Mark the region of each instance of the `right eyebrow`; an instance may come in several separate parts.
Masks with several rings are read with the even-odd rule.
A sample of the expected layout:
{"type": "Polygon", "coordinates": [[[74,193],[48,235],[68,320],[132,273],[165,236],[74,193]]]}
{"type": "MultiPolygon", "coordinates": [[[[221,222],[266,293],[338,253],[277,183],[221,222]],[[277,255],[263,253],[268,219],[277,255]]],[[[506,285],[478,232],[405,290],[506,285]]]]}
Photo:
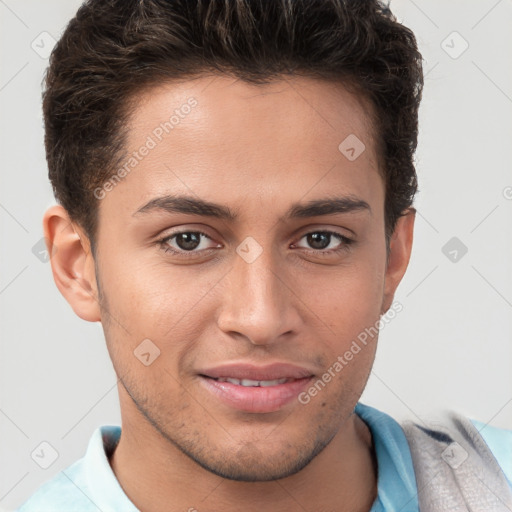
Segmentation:
{"type": "Polygon", "coordinates": [[[237,215],[227,207],[213,203],[208,201],[187,196],[175,196],[167,195],[160,197],[154,198],[136,211],[133,216],[154,211],[164,211],[170,213],[180,213],[217,218],[232,221],[236,220],[237,215]]]}

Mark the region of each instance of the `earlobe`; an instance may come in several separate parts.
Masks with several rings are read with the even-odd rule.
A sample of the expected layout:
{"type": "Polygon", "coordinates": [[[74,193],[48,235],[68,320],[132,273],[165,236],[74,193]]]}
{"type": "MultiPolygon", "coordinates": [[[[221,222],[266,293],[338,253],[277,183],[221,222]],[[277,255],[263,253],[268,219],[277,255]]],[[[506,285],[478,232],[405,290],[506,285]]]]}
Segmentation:
{"type": "Polygon", "coordinates": [[[51,256],[50,260],[54,280],[59,290],[75,312],[82,319],[93,322],[101,320],[94,263],[88,238],[76,224],[72,222],[66,210],[61,205],[56,205],[49,208],[45,213],[43,220],[43,229],[48,251],[51,256]]]}
{"type": "Polygon", "coordinates": [[[416,211],[414,207],[410,207],[405,214],[398,219],[394,232],[391,238],[388,262],[385,273],[385,280],[383,301],[381,314],[385,314],[387,310],[391,307],[395,292],[405,273],[409,262],[412,249],[414,224],[416,211]]]}

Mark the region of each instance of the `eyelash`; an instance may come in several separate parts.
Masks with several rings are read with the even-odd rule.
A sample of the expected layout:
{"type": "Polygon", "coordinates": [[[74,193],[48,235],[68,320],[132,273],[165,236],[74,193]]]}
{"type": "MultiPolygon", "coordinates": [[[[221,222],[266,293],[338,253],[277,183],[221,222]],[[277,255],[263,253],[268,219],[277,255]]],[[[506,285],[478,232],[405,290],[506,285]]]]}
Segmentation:
{"type": "MultiPolygon", "coordinates": [[[[320,249],[305,249],[307,253],[312,253],[316,256],[326,257],[336,255],[350,250],[351,246],[355,241],[337,232],[328,230],[318,230],[308,232],[302,235],[301,239],[308,235],[321,233],[331,235],[343,242],[341,246],[335,249],[326,250],[320,249]]],[[[179,235],[187,233],[192,233],[201,235],[211,240],[211,238],[205,233],[201,231],[193,231],[193,230],[177,232],[158,240],[157,242],[162,250],[166,253],[170,253],[184,258],[195,257],[200,251],[192,251],[176,250],[168,245],[169,241],[179,235]]],[[[206,249],[203,251],[214,251],[215,247],[211,249],[206,249]]]]}

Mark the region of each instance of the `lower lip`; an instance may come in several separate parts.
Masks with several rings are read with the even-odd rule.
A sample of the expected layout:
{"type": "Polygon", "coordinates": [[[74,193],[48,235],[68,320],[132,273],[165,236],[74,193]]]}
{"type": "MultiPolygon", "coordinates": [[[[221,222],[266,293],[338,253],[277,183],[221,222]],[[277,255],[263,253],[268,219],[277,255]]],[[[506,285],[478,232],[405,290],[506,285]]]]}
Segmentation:
{"type": "Polygon", "coordinates": [[[304,390],[314,377],[309,377],[273,386],[261,387],[260,386],[250,387],[234,384],[227,382],[220,382],[212,378],[200,376],[200,379],[205,388],[219,398],[222,402],[231,407],[242,411],[254,413],[263,413],[274,412],[280,409],[287,404],[297,398],[301,391],[304,390]]]}

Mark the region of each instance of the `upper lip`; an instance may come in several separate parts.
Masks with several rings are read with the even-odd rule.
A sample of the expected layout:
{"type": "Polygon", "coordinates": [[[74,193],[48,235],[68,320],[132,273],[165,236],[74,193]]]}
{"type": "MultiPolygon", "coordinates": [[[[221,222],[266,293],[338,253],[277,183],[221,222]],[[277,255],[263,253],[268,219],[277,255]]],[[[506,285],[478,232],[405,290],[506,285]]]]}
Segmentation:
{"type": "Polygon", "coordinates": [[[263,366],[257,366],[253,364],[241,363],[238,364],[233,363],[229,364],[225,364],[203,370],[198,374],[213,378],[225,378],[246,379],[258,381],[267,380],[274,380],[287,378],[299,379],[314,376],[313,372],[306,368],[287,363],[274,363],[263,366]]]}

